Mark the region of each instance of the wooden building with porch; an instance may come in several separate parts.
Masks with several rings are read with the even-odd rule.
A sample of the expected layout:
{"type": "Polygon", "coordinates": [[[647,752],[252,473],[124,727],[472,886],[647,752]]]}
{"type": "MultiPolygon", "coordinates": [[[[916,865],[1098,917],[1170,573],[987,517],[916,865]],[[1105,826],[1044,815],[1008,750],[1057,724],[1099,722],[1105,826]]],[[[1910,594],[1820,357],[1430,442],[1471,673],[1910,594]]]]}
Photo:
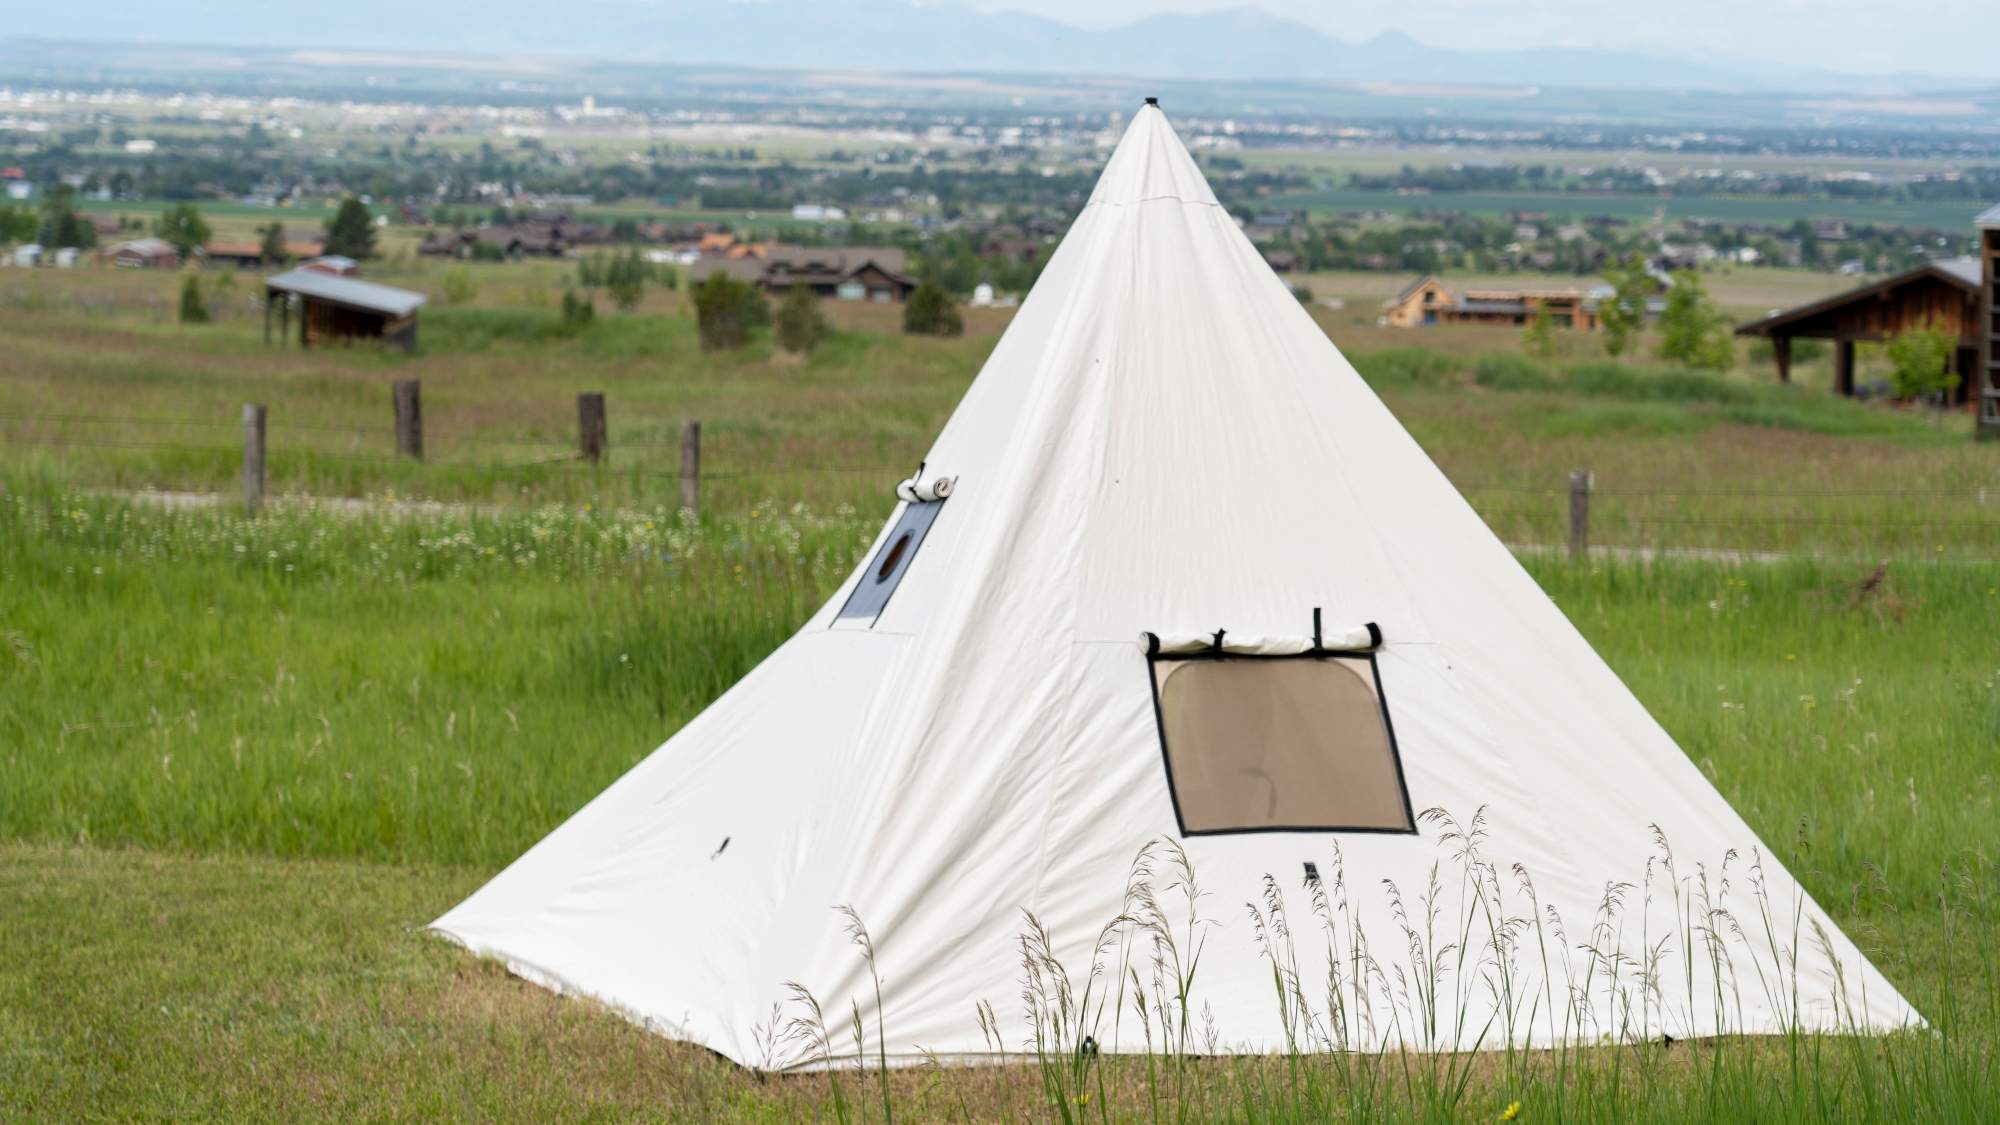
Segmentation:
{"type": "Polygon", "coordinates": [[[299,346],[359,340],[378,340],[384,344],[414,351],[417,343],[416,311],[427,301],[424,294],[301,267],[265,279],[264,341],[271,342],[273,312],[279,317],[278,341],[283,342],[290,334],[289,320],[294,310],[299,314],[299,346]]]}
{"type": "Polygon", "coordinates": [[[1769,338],[1780,380],[1789,383],[1793,338],[1827,339],[1833,343],[1834,389],[1843,396],[1855,394],[1855,344],[1888,340],[1907,329],[1933,325],[1958,337],[1952,368],[1962,376],[1955,398],[1962,403],[1979,394],[1981,298],[1982,283],[1980,263],[1971,256],[1937,260],[1864,286],[1774,313],[1736,328],[1736,335],[1769,338]]]}

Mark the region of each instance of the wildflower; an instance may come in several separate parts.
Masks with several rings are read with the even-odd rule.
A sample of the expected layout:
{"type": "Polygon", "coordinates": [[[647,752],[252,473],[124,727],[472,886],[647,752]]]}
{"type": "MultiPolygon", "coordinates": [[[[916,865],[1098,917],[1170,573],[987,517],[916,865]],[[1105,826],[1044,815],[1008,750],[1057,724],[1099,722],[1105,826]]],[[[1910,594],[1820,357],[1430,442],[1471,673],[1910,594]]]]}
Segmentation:
{"type": "Polygon", "coordinates": [[[1085,1091],[1075,1096],[1074,1101],[1081,1106],[1087,1106],[1091,1096],[1089,1092],[1085,1091]]]}
{"type": "Polygon", "coordinates": [[[1505,1121],[1511,1121],[1516,1119],[1519,1115],[1521,1111],[1521,1103],[1517,1100],[1509,1103],[1500,1115],[1500,1120],[1505,1121]]]}
{"type": "Polygon", "coordinates": [[[1789,653],[1785,655],[1785,660],[1789,662],[1797,660],[1796,654],[1789,653]]]}

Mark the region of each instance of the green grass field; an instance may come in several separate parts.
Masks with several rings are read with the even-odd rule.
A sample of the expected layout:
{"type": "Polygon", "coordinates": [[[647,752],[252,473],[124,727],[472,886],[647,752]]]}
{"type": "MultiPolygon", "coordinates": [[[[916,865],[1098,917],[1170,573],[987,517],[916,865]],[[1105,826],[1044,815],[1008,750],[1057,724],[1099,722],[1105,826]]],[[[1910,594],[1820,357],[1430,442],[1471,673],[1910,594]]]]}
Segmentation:
{"type": "MultiPolygon", "coordinates": [[[[491,268],[471,306],[426,310],[420,355],[265,349],[255,317],[236,304],[205,329],[172,323],[173,278],[105,271],[0,279],[0,651],[0,1094],[0,1120],[137,1118],[871,1120],[884,1116],[874,1074],[761,1078],[529,987],[419,930],[649,751],[793,631],[849,570],[995,338],[1006,314],[976,310],[963,340],[896,337],[892,310],[835,307],[841,332],[811,360],[700,353],[677,292],[567,336],[537,297],[557,285],[553,270],[491,268]],[[233,490],[242,402],[270,405],[273,489],[290,495],[253,520],[233,505],[137,492],[233,490]],[[603,469],[565,461],[580,390],[610,394],[613,457],[603,469]],[[676,511],[674,434],[686,416],[703,419],[708,480],[699,520],[676,511]],[[424,380],[428,460],[391,455],[388,382],[424,380]]],[[[1936,1029],[1859,1041],[1815,1036],[1454,1057],[1139,1059],[898,1072],[886,1080],[893,1115],[910,1120],[1497,1120],[1664,1121],[1982,1120],[2000,1095],[2000,877],[1995,868],[2000,730],[2000,447],[1971,444],[1963,421],[1852,403],[1742,369],[1720,377],[1603,362],[1578,338],[1556,360],[1527,364],[1512,332],[1384,334],[1352,309],[1314,314],[1499,533],[1524,546],[1562,542],[1570,468],[1597,473],[1592,539],[1611,548],[1580,565],[1530,550],[1530,570],[1760,834],[1936,1029]],[[1865,596],[1856,584],[1882,558],[1888,580],[1865,596]],[[1747,551],[1788,553],[1776,562],[1725,561],[1747,551]]],[[[429,289],[438,275],[407,263],[376,275],[429,289]]],[[[1018,1044],[1029,1028],[1003,1003],[1003,1030],[1018,1044]]]]}
{"type": "Polygon", "coordinates": [[[1482,215],[1502,215],[1517,211],[1542,212],[1554,217],[1614,216],[1629,219],[1647,219],[1658,209],[1670,220],[1699,219],[1728,222],[1788,223],[1803,214],[1869,224],[1959,230],[1981,209],[1977,204],[1958,201],[1897,202],[1868,200],[1765,198],[1725,196],[1691,197],[1519,192],[1445,192],[1417,195],[1348,188],[1332,188],[1271,195],[1266,202],[1273,207],[1304,208],[1320,214],[1350,210],[1381,210],[1400,213],[1443,210],[1482,215]]]}

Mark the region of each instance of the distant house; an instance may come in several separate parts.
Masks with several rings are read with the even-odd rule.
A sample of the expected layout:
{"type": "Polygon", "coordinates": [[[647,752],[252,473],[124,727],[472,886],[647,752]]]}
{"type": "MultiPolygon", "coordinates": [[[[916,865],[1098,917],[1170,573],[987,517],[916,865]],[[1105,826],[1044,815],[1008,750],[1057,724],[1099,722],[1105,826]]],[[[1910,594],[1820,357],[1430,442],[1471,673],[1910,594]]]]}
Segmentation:
{"type": "Polygon", "coordinates": [[[300,263],[299,269],[322,273],[334,276],[349,277],[356,276],[360,271],[360,265],[358,261],[350,257],[338,255],[323,255],[310,258],[300,263]]]}
{"type": "Polygon", "coordinates": [[[1043,250],[1044,244],[1037,239],[1021,237],[997,237],[988,240],[982,247],[981,252],[983,256],[999,258],[1019,264],[1031,263],[1043,250]]]}
{"type": "Polygon", "coordinates": [[[181,263],[181,255],[174,245],[156,237],[146,237],[119,243],[108,248],[100,254],[99,259],[119,268],[138,269],[176,269],[181,263]]]}
{"type": "Polygon", "coordinates": [[[1571,288],[1476,289],[1453,294],[1438,278],[1426,274],[1384,303],[1384,323],[1394,327],[1407,327],[1456,324],[1525,325],[1546,307],[1556,327],[1584,331],[1597,328],[1597,293],[1571,288]]]}
{"type": "Polygon", "coordinates": [[[1300,256],[1294,252],[1287,250],[1268,250],[1263,252],[1263,256],[1274,272],[1285,273],[1294,271],[1300,266],[1300,256]]]}
{"type": "Polygon", "coordinates": [[[596,224],[579,222],[565,212],[540,212],[518,223],[482,226],[463,230],[434,231],[419,244],[418,254],[428,256],[468,258],[477,257],[564,257],[576,246],[607,243],[610,238],[609,231],[596,224]]]}
{"type": "Polygon", "coordinates": [[[269,277],[265,282],[265,341],[271,341],[271,317],[275,310],[280,320],[278,335],[280,342],[290,335],[289,320],[295,306],[299,314],[299,342],[302,347],[358,340],[375,340],[413,352],[417,342],[416,313],[427,300],[424,294],[301,267],[269,277]]]}
{"type": "Polygon", "coordinates": [[[692,267],[697,280],[719,272],[757,285],[773,294],[781,294],[802,282],[819,297],[882,302],[903,302],[916,287],[916,281],[905,273],[905,257],[900,249],[880,247],[803,247],[759,246],[757,257],[703,257],[692,267]]]}
{"type": "Polygon", "coordinates": [[[1432,275],[1424,275],[1417,279],[1384,304],[1386,324],[1393,327],[1410,327],[1435,324],[1438,320],[1438,310],[1451,301],[1451,295],[1440,280],[1432,275]]]}
{"type": "MultiPolygon", "coordinates": [[[[261,242],[212,242],[201,248],[204,264],[249,269],[265,268],[282,263],[266,260],[261,242]]],[[[323,242],[287,242],[285,248],[288,261],[317,257],[323,251],[323,242]]]]}

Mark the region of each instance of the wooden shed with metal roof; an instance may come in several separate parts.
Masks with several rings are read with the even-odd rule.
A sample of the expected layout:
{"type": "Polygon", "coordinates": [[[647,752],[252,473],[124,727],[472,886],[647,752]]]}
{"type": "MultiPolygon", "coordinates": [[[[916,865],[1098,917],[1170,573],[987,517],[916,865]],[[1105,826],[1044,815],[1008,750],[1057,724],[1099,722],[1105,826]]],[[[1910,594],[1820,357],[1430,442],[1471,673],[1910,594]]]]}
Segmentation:
{"type": "Polygon", "coordinates": [[[1859,342],[1884,341],[1907,329],[1934,326],[1956,335],[1959,343],[1952,363],[1962,378],[1956,396],[1962,403],[1975,393],[1981,280],[1979,264],[1972,256],[1936,260],[1863,286],[1789,309],[1775,311],[1762,318],[1739,326],[1735,331],[1740,335],[1770,338],[1780,379],[1790,381],[1791,341],[1799,337],[1825,339],[1834,343],[1834,389],[1845,396],[1855,393],[1855,345],[1859,342]]]}
{"type": "Polygon", "coordinates": [[[417,342],[416,312],[426,301],[425,294],[302,267],[266,278],[265,341],[272,340],[271,319],[275,311],[279,318],[278,340],[282,341],[290,335],[289,318],[295,309],[299,316],[299,344],[304,347],[338,341],[375,340],[413,352],[417,342]]]}

